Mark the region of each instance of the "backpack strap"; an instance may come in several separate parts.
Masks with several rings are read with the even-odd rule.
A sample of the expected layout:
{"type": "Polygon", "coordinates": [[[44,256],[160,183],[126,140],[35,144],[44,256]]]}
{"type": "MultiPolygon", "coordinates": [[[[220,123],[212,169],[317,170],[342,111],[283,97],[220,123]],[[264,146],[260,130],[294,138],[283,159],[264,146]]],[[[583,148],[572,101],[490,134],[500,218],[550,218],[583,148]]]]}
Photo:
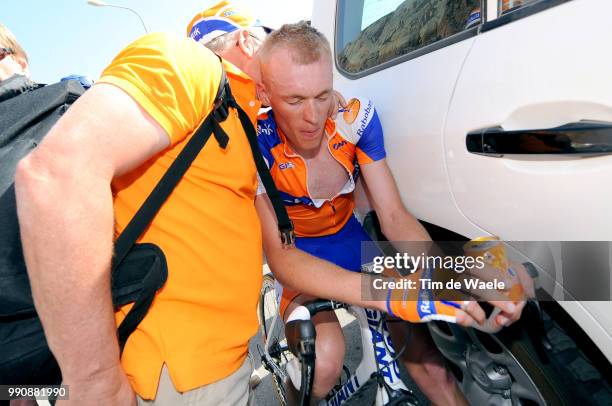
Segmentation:
{"type": "MultiPolygon", "coordinates": [[[[222,67],[222,74],[213,109],[182,150],[115,242],[115,253],[112,263],[112,272],[116,271],[141,235],[151,222],[188,169],[196,157],[207,142],[213,132],[220,146],[225,148],[229,139],[226,134],[219,132],[220,126],[216,121],[224,115],[214,113],[224,105],[222,98],[225,86],[223,84],[228,80],[222,67]]],[[[130,335],[144,318],[149,309],[155,295],[159,287],[159,275],[149,275],[143,282],[142,289],[129,312],[118,328],[118,339],[121,353],[130,335]]]]}
{"type": "MultiPolygon", "coordinates": [[[[225,149],[229,141],[229,137],[219,124],[227,119],[230,107],[235,108],[238,112],[241,123],[247,136],[253,157],[261,180],[272,203],[278,223],[282,244],[287,247],[295,243],[294,228],[267,166],[259,149],[256,131],[248,116],[235,100],[232,94],[226,74],[222,67],[221,81],[216,95],[213,109],[182,150],[126,227],[117,239],[115,245],[115,254],[112,265],[113,272],[118,268],[140,236],[148,226],[213,133],[220,147],[225,149]]],[[[159,286],[159,275],[149,275],[143,282],[143,287],[134,304],[118,328],[118,341],[122,352],[128,338],[144,318],[150,307],[159,286]]]]}
{"type": "Polygon", "coordinates": [[[279,193],[272,178],[267,165],[261,153],[257,139],[256,131],[247,114],[236,103],[236,107],[238,111],[240,120],[244,128],[251,147],[252,154],[261,180],[272,203],[276,217],[277,217],[278,227],[282,244],[287,247],[294,245],[295,239],[294,226],[288,215],[279,193]]]}
{"type": "MultiPolygon", "coordinates": [[[[240,107],[233,96],[228,81],[224,86],[223,94],[222,98],[226,107],[220,108],[218,112],[227,112],[229,107],[235,108],[238,112],[241,123],[247,137],[260,179],[264,186],[267,194],[271,201],[277,219],[278,227],[282,244],[287,247],[294,245],[295,241],[294,226],[288,215],[284,204],[272,178],[268,167],[260,151],[257,136],[257,132],[246,112],[240,107]]],[[[225,133],[217,123],[218,130],[225,133]]]]}

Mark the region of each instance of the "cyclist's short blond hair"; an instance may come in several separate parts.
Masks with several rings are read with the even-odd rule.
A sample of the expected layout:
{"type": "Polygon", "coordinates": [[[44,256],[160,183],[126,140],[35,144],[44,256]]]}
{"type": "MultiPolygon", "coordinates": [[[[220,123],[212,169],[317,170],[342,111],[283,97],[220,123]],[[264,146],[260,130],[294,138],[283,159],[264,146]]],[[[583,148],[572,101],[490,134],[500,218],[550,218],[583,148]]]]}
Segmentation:
{"type": "Polygon", "coordinates": [[[286,24],[269,34],[264,43],[259,51],[261,58],[265,60],[273,50],[279,47],[284,47],[289,50],[292,57],[293,62],[304,65],[319,61],[324,56],[331,58],[331,50],[329,42],[322,33],[305,21],[291,24],[286,24]]]}
{"type": "Polygon", "coordinates": [[[29,63],[27,55],[25,51],[18,42],[12,32],[4,25],[0,23],[0,47],[5,48],[10,48],[15,56],[20,57],[27,63],[29,63]]]}

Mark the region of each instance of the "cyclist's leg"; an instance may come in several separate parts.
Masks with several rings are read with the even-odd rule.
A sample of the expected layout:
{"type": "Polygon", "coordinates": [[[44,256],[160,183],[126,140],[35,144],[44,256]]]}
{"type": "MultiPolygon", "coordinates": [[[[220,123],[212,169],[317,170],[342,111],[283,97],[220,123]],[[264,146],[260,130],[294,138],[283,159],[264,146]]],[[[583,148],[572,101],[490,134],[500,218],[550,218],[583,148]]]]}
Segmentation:
{"type": "MultiPolygon", "coordinates": [[[[399,351],[406,345],[406,349],[401,353],[400,360],[412,378],[420,389],[434,405],[464,405],[468,404],[451,373],[447,370],[442,356],[432,339],[426,325],[409,323],[398,320],[387,323],[395,349],[399,351]]],[[[370,252],[362,252],[361,256],[364,262],[370,262],[377,253],[373,246],[361,246],[370,252]]],[[[362,241],[372,241],[362,227],[360,234],[362,241]]]]}
{"type": "MultiPolygon", "coordinates": [[[[315,371],[312,394],[312,398],[317,401],[325,397],[338,381],[343,368],[345,345],[343,333],[336,315],[334,311],[326,311],[315,314],[311,319],[314,325],[316,332],[316,346],[315,371]]],[[[281,306],[284,320],[291,314],[292,310],[299,305],[308,301],[314,300],[313,297],[305,295],[297,295],[287,304],[281,306]]],[[[286,304],[287,295],[292,294],[283,288],[283,300],[286,304]]]]}
{"type": "MultiPolygon", "coordinates": [[[[344,360],[345,344],[343,333],[337,318],[334,312],[323,312],[315,315],[312,319],[317,334],[316,343],[315,377],[313,385],[313,397],[322,398],[333,388],[341,374],[344,360]]],[[[322,259],[326,260],[351,271],[359,272],[362,263],[370,262],[372,258],[361,258],[362,241],[371,241],[355,217],[351,217],[342,229],[335,234],[321,237],[296,237],[296,246],[300,249],[322,259]]],[[[280,305],[280,311],[284,321],[297,305],[314,299],[305,295],[300,295],[296,292],[283,287],[280,305]]],[[[377,255],[377,251],[370,256],[377,255]]]]}
{"type": "Polygon", "coordinates": [[[360,251],[362,235],[358,233],[362,232],[361,226],[355,218],[351,217],[342,229],[335,234],[319,237],[300,237],[296,238],[296,247],[312,255],[333,263],[345,269],[356,272],[360,272],[361,262],[360,251]]]}
{"type": "Polygon", "coordinates": [[[433,341],[426,325],[409,323],[397,320],[388,323],[389,330],[395,347],[399,349],[406,345],[406,348],[399,358],[418,387],[427,397],[433,405],[468,405],[467,401],[460,390],[452,373],[447,369],[443,358],[433,341]]]}

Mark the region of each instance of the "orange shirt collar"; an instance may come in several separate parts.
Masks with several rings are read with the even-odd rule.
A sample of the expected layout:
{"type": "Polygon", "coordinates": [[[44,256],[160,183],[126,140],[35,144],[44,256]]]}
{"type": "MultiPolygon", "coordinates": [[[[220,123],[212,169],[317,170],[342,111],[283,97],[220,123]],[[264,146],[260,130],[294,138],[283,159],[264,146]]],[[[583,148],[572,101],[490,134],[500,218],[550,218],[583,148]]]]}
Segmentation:
{"type": "Polygon", "coordinates": [[[255,83],[247,74],[227,60],[221,58],[222,64],[230,81],[232,92],[238,103],[249,116],[252,122],[256,125],[257,116],[261,107],[261,102],[256,97],[256,88],[255,83]]]}

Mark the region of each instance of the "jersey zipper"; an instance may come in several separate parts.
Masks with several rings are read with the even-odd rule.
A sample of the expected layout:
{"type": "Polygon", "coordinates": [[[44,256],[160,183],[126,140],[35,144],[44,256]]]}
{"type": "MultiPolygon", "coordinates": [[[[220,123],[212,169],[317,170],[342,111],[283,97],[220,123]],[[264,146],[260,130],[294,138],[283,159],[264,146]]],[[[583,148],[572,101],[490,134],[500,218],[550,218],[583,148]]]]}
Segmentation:
{"type": "Polygon", "coordinates": [[[310,193],[308,186],[308,168],[305,160],[301,155],[297,154],[290,154],[288,153],[286,148],[287,144],[285,142],[283,146],[283,151],[286,157],[296,157],[300,159],[304,165],[305,169],[306,177],[306,190],[309,198],[310,198],[314,206],[314,202],[310,193]]]}
{"type": "Polygon", "coordinates": [[[332,217],[332,225],[335,226],[337,225],[336,216],[336,209],[333,203],[333,201],[329,200],[329,203],[332,209],[333,214],[332,217]]]}
{"type": "MultiPolygon", "coordinates": [[[[308,187],[308,167],[304,159],[301,155],[297,154],[289,154],[286,149],[287,143],[285,142],[283,146],[283,151],[286,157],[296,157],[300,159],[303,163],[305,167],[306,179],[306,188],[308,196],[314,204],[313,199],[308,187]]],[[[326,144],[329,152],[333,159],[341,165],[345,170],[349,176],[349,179],[354,183],[352,175],[346,166],[334,156],[329,144],[331,137],[327,135],[327,132],[325,132],[325,136],[327,137],[326,144]]],[[[336,217],[335,219],[336,211],[335,207],[333,204],[333,200],[339,196],[341,192],[339,192],[331,198],[325,199],[329,203],[332,208],[334,225],[336,224],[336,217]]]]}
{"type": "MultiPolygon", "coordinates": [[[[337,162],[344,168],[348,175],[351,182],[354,183],[354,180],[351,173],[345,165],[339,160],[335,157],[330,147],[329,142],[329,140],[333,137],[329,137],[327,141],[327,147],[329,152],[333,159],[337,162]]],[[[335,198],[337,198],[342,190],[339,192],[334,196],[330,199],[326,199],[331,203],[335,198]]],[[[334,215],[335,213],[335,209],[332,204],[332,206],[334,209],[334,215]]]]}
{"type": "MultiPolygon", "coordinates": [[[[327,147],[329,152],[333,159],[337,162],[344,168],[348,175],[351,182],[354,183],[354,181],[352,177],[352,175],[346,166],[339,160],[335,157],[330,147],[330,139],[333,137],[328,137],[327,142],[327,147]]],[[[336,215],[336,210],[335,206],[332,202],[341,194],[339,193],[345,188],[343,187],[340,192],[337,193],[337,194],[330,199],[327,199],[332,209],[333,214],[332,216],[333,226],[337,226],[336,215]]]]}

